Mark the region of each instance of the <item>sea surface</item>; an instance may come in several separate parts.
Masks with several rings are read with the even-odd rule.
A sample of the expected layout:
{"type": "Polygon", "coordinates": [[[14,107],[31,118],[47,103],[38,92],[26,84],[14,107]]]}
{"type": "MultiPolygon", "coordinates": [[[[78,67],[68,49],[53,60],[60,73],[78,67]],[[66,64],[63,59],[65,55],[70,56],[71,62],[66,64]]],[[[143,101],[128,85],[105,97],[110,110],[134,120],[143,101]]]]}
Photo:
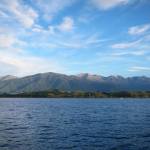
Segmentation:
{"type": "Polygon", "coordinates": [[[9,99],[0,99],[0,150],[150,150],[150,99],[41,99],[24,99],[26,98],[18,99],[11,98],[9,99]]]}

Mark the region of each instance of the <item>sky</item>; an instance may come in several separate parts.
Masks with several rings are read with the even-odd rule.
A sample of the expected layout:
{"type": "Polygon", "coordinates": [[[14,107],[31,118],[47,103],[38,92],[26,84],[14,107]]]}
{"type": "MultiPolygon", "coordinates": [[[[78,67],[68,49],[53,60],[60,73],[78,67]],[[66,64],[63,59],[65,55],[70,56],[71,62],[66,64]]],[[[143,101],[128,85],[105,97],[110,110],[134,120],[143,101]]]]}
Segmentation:
{"type": "Polygon", "coordinates": [[[75,74],[84,73],[97,74],[105,76],[113,75],[132,76],[150,76],[150,0],[0,0],[0,76],[9,75],[24,76],[39,73],[50,72],[54,72],[68,74],[75,74]]]}

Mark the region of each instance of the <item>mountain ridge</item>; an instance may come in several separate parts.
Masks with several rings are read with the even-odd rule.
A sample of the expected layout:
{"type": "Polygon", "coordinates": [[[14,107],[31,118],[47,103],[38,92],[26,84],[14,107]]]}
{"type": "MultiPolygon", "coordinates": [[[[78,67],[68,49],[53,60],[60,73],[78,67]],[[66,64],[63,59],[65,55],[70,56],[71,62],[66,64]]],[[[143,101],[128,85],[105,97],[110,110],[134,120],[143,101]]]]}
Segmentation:
{"type": "Polygon", "coordinates": [[[3,77],[0,78],[0,93],[16,93],[29,92],[33,92],[40,91],[57,89],[67,91],[101,91],[105,92],[120,91],[146,91],[150,90],[150,77],[142,76],[131,77],[115,76],[110,76],[106,77],[99,75],[94,75],[87,73],[85,73],[77,75],[69,75],[58,73],[50,72],[46,72],[48,73],[40,73],[23,77],[8,76],[7,80],[2,80],[3,77]]]}

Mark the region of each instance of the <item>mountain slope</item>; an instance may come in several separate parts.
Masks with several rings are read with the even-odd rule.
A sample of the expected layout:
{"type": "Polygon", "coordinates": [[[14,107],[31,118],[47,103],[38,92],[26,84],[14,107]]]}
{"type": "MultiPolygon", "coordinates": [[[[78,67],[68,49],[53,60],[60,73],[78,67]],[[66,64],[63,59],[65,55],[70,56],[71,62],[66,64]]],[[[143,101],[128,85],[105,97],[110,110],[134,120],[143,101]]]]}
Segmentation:
{"type": "Polygon", "coordinates": [[[0,77],[0,81],[8,80],[12,79],[16,79],[18,77],[10,75],[8,75],[0,77]]]}
{"type": "Polygon", "coordinates": [[[112,76],[106,77],[95,75],[86,74],[74,75],[69,76],[67,75],[55,73],[49,72],[51,73],[45,73],[28,76],[20,78],[9,78],[6,80],[1,80],[2,78],[1,76],[0,80],[0,93],[16,93],[27,92],[40,91],[56,89],[68,91],[79,91],[77,90],[86,91],[102,91],[106,92],[115,91],[139,91],[150,90],[150,78],[146,77],[134,77],[126,78],[119,76],[112,76]]]}

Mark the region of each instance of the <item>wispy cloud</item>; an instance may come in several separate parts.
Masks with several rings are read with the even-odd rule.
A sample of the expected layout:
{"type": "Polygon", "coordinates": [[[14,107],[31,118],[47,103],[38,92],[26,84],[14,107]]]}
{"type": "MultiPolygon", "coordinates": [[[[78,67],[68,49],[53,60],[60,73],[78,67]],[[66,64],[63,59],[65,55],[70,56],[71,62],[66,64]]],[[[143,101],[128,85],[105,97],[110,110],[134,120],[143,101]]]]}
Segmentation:
{"type": "Polygon", "coordinates": [[[128,4],[129,0],[91,0],[94,6],[102,10],[107,10],[113,8],[117,6],[128,4]]]}
{"type": "Polygon", "coordinates": [[[51,31],[49,28],[46,30],[42,28],[37,26],[34,28],[33,29],[34,33],[35,33],[33,37],[33,42],[31,39],[29,42],[30,44],[28,45],[33,46],[39,48],[40,46],[40,50],[43,46],[43,48],[47,48],[50,50],[54,50],[58,51],[60,49],[70,50],[75,49],[81,49],[81,47],[83,51],[83,49],[99,47],[102,46],[100,45],[108,41],[108,39],[105,39],[98,35],[99,34],[91,33],[85,33],[83,34],[73,29],[75,29],[74,27],[70,28],[70,27],[62,31],[57,27],[61,27],[58,25],[55,26],[51,26],[51,31]],[[64,32],[66,33],[68,34],[64,34],[64,32]],[[69,31],[71,30],[72,32],[69,31]]]}
{"type": "Polygon", "coordinates": [[[142,56],[148,53],[148,51],[146,50],[139,50],[135,51],[131,50],[133,51],[121,51],[113,53],[112,55],[117,56],[124,56],[128,55],[135,56],[142,56]]]}
{"type": "Polygon", "coordinates": [[[142,40],[136,40],[138,41],[129,42],[121,43],[117,43],[110,46],[114,49],[121,49],[132,48],[138,45],[141,41],[142,40]]]}
{"type": "Polygon", "coordinates": [[[6,51],[4,52],[0,51],[0,66],[3,66],[0,72],[1,76],[3,74],[7,74],[9,72],[11,74],[22,76],[26,75],[33,74],[41,72],[49,71],[54,72],[64,72],[64,68],[61,64],[54,60],[49,58],[49,59],[44,58],[35,56],[31,56],[26,54],[17,53],[8,51],[6,53],[6,51]]]}
{"type": "Polygon", "coordinates": [[[71,40],[68,41],[67,39],[58,41],[58,45],[61,47],[73,49],[82,49],[98,47],[103,43],[104,43],[108,40],[106,39],[104,39],[95,34],[87,35],[78,34],[78,36],[74,35],[71,35],[69,39],[71,40]]]}
{"type": "Polygon", "coordinates": [[[35,4],[42,13],[43,14],[43,18],[47,20],[50,20],[56,15],[67,7],[71,6],[73,3],[77,1],[78,0],[62,0],[64,1],[60,0],[43,0],[45,1],[41,0],[32,0],[33,4],[35,4]]]}
{"type": "Polygon", "coordinates": [[[139,35],[143,34],[150,29],[150,24],[144,24],[146,25],[134,26],[129,28],[128,33],[131,35],[139,35]]]}
{"type": "Polygon", "coordinates": [[[21,46],[25,46],[26,44],[27,43],[18,39],[16,39],[18,38],[12,35],[2,34],[4,35],[0,35],[0,48],[11,48],[11,50],[13,46],[16,45],[21,46]]]}
{"type": "Polygon", "coordinates": [[[19,22],[25,27],[28,28],[32,27],[32,26],[35,22],[36,18],[37,20],[38,14],[33,8],[29,6],[24,4],[25,3],[21,3],[21,1],[17,0],[10,1],[8,0],[2,0],[0,4],[1,12],[2,13],[4,14],[5,11],[9,12],[6,14],[9,16],[9,20],[10,19],[14,18],[15,19],[19,22]]]}
{"type": "Polygon", "coordinates": [[[144,72],[142,71],[146,72],[144,71],[148,72],[147,71],[149,72],[150,71],[150,67],[146,67],[138,66],[134,66],[130,68],[129,67],[128,71],[133,72],[144,72]]]}
{"type": "Polygon", "coordinates": [[[56,25],[49,25],[47,29],[43,28],[41,25],[35,24],[32,29],[33,32],[35,32],[43,34],[52,34],[50,35],[54,34],[53,35],[58,33],[58,31],[64,32],[68,32],[73,31],[74,27],[74,21],[72,17],[67,16],[63,18],[61,23],[56,25]]]}
{"type": "Polygon", "coordinates": [[[6,13],[0,10],[0,17],[3,18],[7,18],[8,16],[6,13]]]}
{"type": "Polygon", "coordinates": [[[10,47],[17,42],[15,38],[11,36],[5,35],[0,35],[0,48],[6,48],[10,47]]]}

